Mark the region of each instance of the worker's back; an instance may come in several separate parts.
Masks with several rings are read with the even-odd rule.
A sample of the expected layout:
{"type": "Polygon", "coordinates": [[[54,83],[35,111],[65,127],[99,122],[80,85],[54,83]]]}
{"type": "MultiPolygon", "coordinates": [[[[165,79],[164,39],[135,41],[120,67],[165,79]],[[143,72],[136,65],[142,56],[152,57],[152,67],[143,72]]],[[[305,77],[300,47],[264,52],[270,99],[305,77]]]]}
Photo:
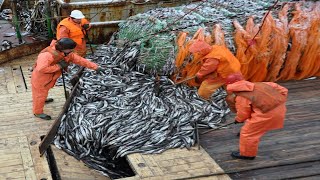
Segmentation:
{"type": "Polygon", "coordinates": [[[212,48],[211,52],[201,59],[213,58],[219,60],[219,64],[217,70],[218,76],[220,76],[222,78],[226,78],[231,74],[240,72],[240,68],[241,66],[239,61],[238,60],[226,47],[217,45],[213,45],[212,48]]]}

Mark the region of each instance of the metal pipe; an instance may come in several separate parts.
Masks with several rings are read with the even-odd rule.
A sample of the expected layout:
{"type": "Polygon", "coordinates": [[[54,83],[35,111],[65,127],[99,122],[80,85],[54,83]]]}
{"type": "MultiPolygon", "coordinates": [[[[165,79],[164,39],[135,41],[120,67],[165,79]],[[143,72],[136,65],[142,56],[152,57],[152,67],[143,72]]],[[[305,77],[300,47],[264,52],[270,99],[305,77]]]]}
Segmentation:
{"type": "Polygon", "coordinates": [[[64,71],[65,70],[61,69],[62,77],[63,84],[65,97],[66,101],[68,98],[68,94],[66,88],[65,80],[64,71]]]}
{"type": "Polygon", "coordinates": [[[96,6],[98,7],[112,5],[125,5],[127,3],[126,0],[117,0],[99,1],[91,1],[79,2],[75,2],[67,3],[62,0],[57,0],[57,3],[61,5],[62,8],[68,8],[70,7],[77,8],[90,6],[91,7],[96,6]]]}
{"type": "Polygon", "coordinates": [[[50,16],[51,18],[50,7],[51,0],[49,0],[45,2],[46,4],[45,3],[46,9],[46,13],[45,15],[47,16],[45,16],[47,24],[48,30],[48,38],[52,39],[53,38],[53,34],[51,24],[51,20],[50,16]]]}
{"type": "Polygon", "coordinates": [[[199,133],[198,124],[196,120],[195,122],[195,129],[196,133],[195,131],[197,138],[196,136],[197,141],[197,145],[199,151],[200,149],[200,137],[199,133]]]}
{"type": "Polygon", "coordinates": [[[178,85],[193,79],[197,77],[196,76],[192,76],[192,77],[187,78],[181,81],[176,83],[175,85],[178,85]]]}
{"type": "Polygon", "coordinates": [[[213,129],[208,130],[201,133],[201,135],[214,131],[220,129],[224,127],[226,127],[230,125],[235,124],[235,122],[230,122],[230,123],[222,125],[219,126],[213,129]]]}
{"type": "Polygon", "coordinates": [[[82,31],[82,32],[87,40],[87,41],[89,44],[92,56],[94,56],[94,52],[92,47],[92,43],[89,38],[88,35],[88,31],[87,30],[83,28],[82,31]]]}
{"type": "Polygon", "coordinates": [[[125,22],[125,20],[119,20],[117,21],[113,21],[97,22],[90,22],[91,27],[117,27],[119,23],[125,22]]]}
{"type": "Polygon", "coordinates": [[[12,0],[11,3],[12,10],[13,14],[13,21],[15,28],[18,40],[19,40],[19,44],[20,44],[24,41],[22,41],[22,37],[20,31],[20,26],[18,21],[18,17],[16,5],[17,5],[17,0],[12,0]]]}

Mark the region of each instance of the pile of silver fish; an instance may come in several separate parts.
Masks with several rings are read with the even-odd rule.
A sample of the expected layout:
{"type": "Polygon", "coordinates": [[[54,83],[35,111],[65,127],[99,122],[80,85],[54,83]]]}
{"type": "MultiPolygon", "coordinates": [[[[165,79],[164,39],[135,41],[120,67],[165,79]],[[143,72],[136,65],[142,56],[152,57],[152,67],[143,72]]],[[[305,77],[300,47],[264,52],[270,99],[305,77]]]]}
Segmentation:
{"type": "Polygon", "coordinates": [[[124,177],[128,175],[127,168],[119,167],[118,161],[122,161],[124,156],[133,153],[160,153],[171,148],[189,148],[195,144],[196,137],[195,128],[203,128],[214,127],[221,122],[225,121],[226,115],[230,112],[224,99],[227,94],[222,89],[218,90],[209,102],[199,98],[196,88],[191,88],[184,85],[176,85],[166,76],[155,76],[128,69],[122,65],[115,65],[113,60],[117,58],[122,50],[109,46],[102,45],[97,50],[92,60],[98,63],[105,68],[105,71],[99,74],[94,71],[86,69],[80,79],[73,99],[67,112],[63,117],[57,134],[54,142],[57,147],[61,148],[86,164],[107,176],[114,178],[124,177]]]}

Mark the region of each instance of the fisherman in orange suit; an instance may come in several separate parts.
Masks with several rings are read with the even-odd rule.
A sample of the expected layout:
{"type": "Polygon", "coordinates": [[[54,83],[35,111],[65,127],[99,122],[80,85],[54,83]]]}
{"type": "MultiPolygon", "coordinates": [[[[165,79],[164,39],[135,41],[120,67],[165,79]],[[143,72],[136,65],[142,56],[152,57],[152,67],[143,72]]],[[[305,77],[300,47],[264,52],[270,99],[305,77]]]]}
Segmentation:
{"type": "Polygon", "coordinates": [[[76,42],[77,44],[76,49],[75,47],[74,52],[83,57],[86,55],[86,43],[85,36],[87,32],[90,28],[91,27],[88,20],[86,20],[84,15],[83,15],[81,11],[77,10],[73,10],[70,15],[70,17],[64,19],[58,24],[57,28],[57,32],[56,36],[57,40],[58,40],[62,38],[69,38],[76,42]]]}
{"type": "Polygon", "coordinates": [[[31,79],[32,88],[33,108],[33,112],[35,116],[45,120],[49,120],[52,118],[48,115],[43,113],[44,104],[47,102],[52,102],[53,100],[52,98],[46,99],[48,95],[49,90],[55,85],[56,81],[61,75],[61,70],[66,69],[70,62],[71,63],[77,64],[97,71],[98,73],[104,70],[96,64],[87,60],[76,54],[71,51],[76,47],[76,43],[72,40],[68,38],[62,38],[52,45],[48,47],[41,51],[39,55],[33,68],[31,79]]]}
{"type": "Polygon", "coordinates": [[[199,86],[198,92],[199,96],[205,99],[209,99],[212,94],[220,87],[228,83],[232,83],[238,80],[243,79],[240,69],[241,66],[238,60],[226,47],[217,45],[210,46],[210,45],[203,41],[197,41],[190,46],[189,51],[195,55],[202,57],[200,60],[202,64],[200,70],[197,72],[195,80],[197,83],[201,83],[200,88],[199,86]]]}
{"type": "Polygon", "coordinates": [[[228,95],[226,99],[229,105],[230,109],[237,113],[236,114],[235,123],[241,123],[245,122],[245,124],[241,129],[239,147],[240,151],[232,152],[231,156],[235,158],[252,160],[256,157],[258,149],[258,145],[261,137],[269,130],[279,129],[283,128],[286,111],[286,107],[285,103],[287,99],[288,90],[285,88],[275,83],[269,82],[260,82],[254,83],[242,80],[227,85],[227,89],[228,95]]]}

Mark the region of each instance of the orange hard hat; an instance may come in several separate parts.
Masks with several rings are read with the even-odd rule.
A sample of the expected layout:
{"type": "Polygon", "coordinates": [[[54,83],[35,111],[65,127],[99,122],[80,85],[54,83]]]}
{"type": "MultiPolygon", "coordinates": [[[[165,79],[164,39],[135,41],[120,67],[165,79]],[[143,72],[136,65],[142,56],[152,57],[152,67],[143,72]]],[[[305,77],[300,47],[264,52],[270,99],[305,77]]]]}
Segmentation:
{"type": "Polygon", "coordinates": [[[207,54],[211,51],[212,47],[207,43],[204,41],[200,40],[196,40],[189,48],[189,51],[192,53],[196,53],[207,54]]]}

